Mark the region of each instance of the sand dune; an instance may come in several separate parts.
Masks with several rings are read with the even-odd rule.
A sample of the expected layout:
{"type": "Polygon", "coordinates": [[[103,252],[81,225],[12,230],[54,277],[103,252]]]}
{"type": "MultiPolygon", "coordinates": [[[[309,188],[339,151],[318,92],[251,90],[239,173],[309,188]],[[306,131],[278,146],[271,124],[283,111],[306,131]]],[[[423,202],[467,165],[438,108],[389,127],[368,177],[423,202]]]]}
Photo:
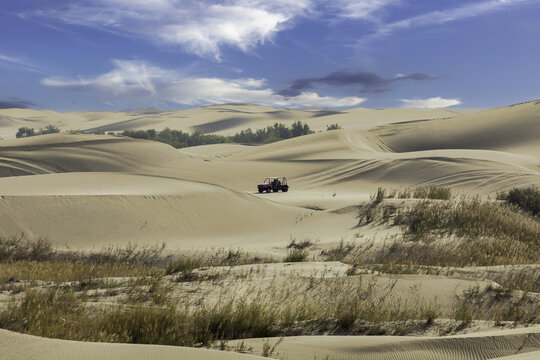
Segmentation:
{"type": "Polygon", "coordinates": [[[28,335],[24,335],[0,329],[0,360],[33,359],[103,359],[129,359],[133,360],[154,359],[163,359],[224,360],[238,360],[263,359],[257,356],[203,349],[197,349],[184,347],[126,344],[95,343],[48,339],[28,335]]]}
{"type": "MultiPolygon", "coordinates": [[[[290,241],[308,239],[323,250],[343,239],[385,238],[394,234],[390,228],[358,230],[357,209],[380,187],[394,188],[434,185],[448,186],[467,194],[491,194],[514,186],[540,185],[540,101],[485,111],[463,114],[446,110],[419,110],[409,109],[289,110],[244,104],[225,104],[186,110],[143,114],[132,112],[94,112],[74,113],[13,109],[0,109],[0,136],[8,140],[0,140],[0,236],[23,234],[29,239],[48,238],[55,246],[76,249],[94,249],[111,245],[166,243],[168,248],[175,250],[239,247],[253,252],[283,256],[290,241]],[[176,129],[228,135],[249,127],[256,129],[278,122],[289,125],[298,120],[306,121],[318,133],[260,146],[229,144],[210,145],[178,150],[161,143],[114,136],[64,133],[13,140],[19,126],[39,128],[53,123],[63,130],[78,129],[88,133],[170,127],[176,129]],[[286,176],[292,189],[287,193],[258,194],[255,185],[267,176],[286,176]],[[344,130],[326,131],[326,125],[338,123],[344,130]]],[[[288,359],[338,358],[349,359],[459,359],[466,358],[485,359],[501,357],[532,359],[540,347],[540,332],[536,328],[464,337],[301,337],[285,339],[278,349],[288,359]]],[[[214,352],[208,350],[136,345],[95,344],[42,339],[0,330],[0,359],[31,358],[123,357],[140,358],[249,359],[249,356],[214,352]]],[[[484,269],[481,277],[476,270],[460,269],[454,278],[430,275],[376,276],[381,283],[393,283],[394,297],[412,302],[415,288],[428,301],[438,301],[449,308],[451,299],[477,283],[485,285],[499,276],[491,269],[484,269]]],[[[282,274],[296,273],[302,279],[321,269],[319,264],[312,263],[295,266],[280,264],[267,266],[282,274]]],[[[354,281],[356,276],[345,277],[348,266],[333,263],[337,276],[354,281]]],[[[262,346],[261,338],[245,341],[255,347],[262,346]]],[[[267,280],[258,278],[255,284],[263,286],[267,280]]]]}
{"type": "Polygon", "coordinates": [[[21,110],[0,110],[3,126],[22,125],[26,119],[40,125],[53,118],[63,125],[68,119],[96,127],[109,123],[122,127],[132,120],[151,128],[158,121],[169,121],[185,129],[201,126],[218,133],[283,120],[308,119],[315,129],[338,121],[346,130],[327,131],[262,146],[246,146],[234,144],[211,145],[177,150],[163,143],[102,135],[78,135],[56,134],[0,142],[0,183],[3,233],[23,232],[31,237],[48,236],[58,243],[73,241],[79,246],[86,243],[88,247],[115,241],[125,242],[128,238],[139,241],[164,241],[175,246],[229,246],[249,243],[248,239],[255,236],[268,244],[287,241],[291,236],[310,237],[330,241],[349,236],[354,229],[354,214],[339,216],[329,211],[315,212],[311,209],[336,210],[365,201],[379,186],[392,187],[427,185],[451,186],[465,192],[487,194],[513,187],[540,183],[538,140],[540,128],[537,115],[540,110],[538,101],[476,113],[460,115],[446,110],[354,109],[341,112],[298,110],[280,110],[244,104],[232,104],[156,114],[92,113],[57,114],[49,111],[21,110]],[[292,191],[286,194],[254,194],[256,186],[265,176],[288,176],[292,191]],[[51,224],[69,214],[73,220],[65,225],[51,224]],[[78,229],[88,229],[91,239],[83,240],[78,229]],[[321,224],[329,221],[336,224],[336,231],[321,224]],[[48,208],[45,217],[39,209],[48,208]],[[232,122],[231,116],[243,119],[232,122]],[[204,242],[186,239],[208,239],[204,242]],[[101,225],[91,232],[97,222],[101,225]]]}
{"type": "MultiPolygon", "coordinates": [[[[285,358],[302,360],[321,359],[329,358],[334,359],[409,359],[413,360],[420,359],[446,360],[461,359],[491,359],[506,356],[510,359],[514,359],[513,355],[518,354],[516,359],[532,359],[537,355],[540,344],[540,329],[536,327],[531,329],[505,331],[438,338],[382,336],[323,336],[295,337],[285,338],[278,348],[279,354],[285,358]]],[[[263,342],[268,340],[258,339],[252,339],[243,341],[249,346],[253,346],[256,352],[261,346],[263,342]]],[[[275,343],[278,339],[269,339],[270,343],[275,343]]]]}
{"type": "Polygon", "coordinates": [[[402,152],[439,149],[475,149],[498,150],[535,155],[540,151],[540,145],[538,141],[540,137],[540,101],[531,102],[464,115],[450,119],[446,119],[404,123],[380,128],[373,131],[391,149],[396,152],[402,152]]]}
{"type": "Polygon", "coordinates": [[[277,122],[289,125],[298,120],[308,122],[312,130],[325,130],[327,125],[338,123],[345,129],[363,129],[392,122],[453,117],[459,113],[442,109],[425,110],[403,109],[387,109],[375,110],[359,108],[344,111],[276,109],[269,107],[250,104],[220,104],[191,109],[174,111],[164,111],[148,114],[133,112],[66,112],[60,113],[48,110],[42,111],[27,109],[0,109],[0,136],[4,138],[14,138],[18,127],[25,126],[40,128],[53,124],[63,130],[78,130],[89,133],[93,133],[153,128],[160,131],[166,127],[181,130],[230,135],[250,127],[254,129],[263,128],[277,122]]]}
{"type": "MultiPolygon", "coordinates": [[[[537,328],[524,331],[517,331],[475,335],[440,338],[399,337],[389,336],[318,336],[285,338],[277,348],[277,354],[283,358],[303,360],[322,359],[328,356],[332,359],[435,359],[440,360],[469,359],[536,359],[540,345],[540,334],[537,328]]],[[[169,359],[173,358],[201,360],[210,359],[247,359],[263,359],[257,356],[211,350],[180,347],[145,345],[94,343],[48,339],[15,333],[0,329],[0,343],[2,350],[0,356],[1,360],[23,359],[69,359],[80,358],[91,359],[95,358],[108,359],[128,358],[133,359],[169,359]]],[[[263,341],[274,345],[279,339],[247,339],[243,342],[256,350],[262,350],[263,341]]]]}

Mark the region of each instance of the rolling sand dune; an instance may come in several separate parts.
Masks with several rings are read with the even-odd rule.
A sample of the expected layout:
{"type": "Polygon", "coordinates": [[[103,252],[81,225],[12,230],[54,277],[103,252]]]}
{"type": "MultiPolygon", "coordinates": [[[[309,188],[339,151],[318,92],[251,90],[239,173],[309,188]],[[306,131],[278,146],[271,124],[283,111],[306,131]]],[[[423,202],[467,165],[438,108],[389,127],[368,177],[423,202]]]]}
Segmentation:
{"type": "Polygon", "coordinates": [[[527,103],[459,116],[452,119],[446,119],[405,123],[380,128],[373,130],[390,149],[396,152],[402,152],[439,149],[475,149],[498,150],[537,155],[540,149],[540,145],[538,141],[540,137],[540,100],[527,103]]]}
{"type": "MultiPolygon", "coordinates": [[[[0,235],[10,236],[22,233],[29,239],[48,238],[54,246],[87,249],[131,243],[152,244],[166,243],[169,249],[203,249],[237,247],[250,251],[281,256],[292,239],[313,241],[322,249],[343,239],[359,239],[357,209],[380,187],[394,188],[433,185],[449,186],[466,194],[490,195],[514,186],[540,185],[540,102],[536,101],[482,112],[463,114],[446,110],[382,109],[352,109],[344,111],[288,110],[245,104],[226,104],[179,111],[158,112],[150,114],[93,112],[75,113],[13,109],[0,110],[0,146],[0,235]],[[318,133],[260,146],[232,144],[210,145],[177,150],[163,143],[114,136],[86,134],[70,135],[64,133],[14,140],[18,126],[39,128],[51,124],[63,129],[78,129],[87,133],[170,127],[176,129],[228,135],[250,127],[254,129],[280,122],[289,125],[298,120],[305,121],[318,133]],[[287,193],[257,193],[255,185],[268,176],[286,176],[292,189],[287,193]],[[344,130],[326,131],[326,125],[338,123],[344,130]]],[[[535,328],[464,337],[424,338],[402,337],[295,337],[285,339],[278,349],[288,359],[334,358],[339,359],[486,359],[536,351],[540,348],[540,332],[535,328]]],[[[97,344],[42,339],[0,330],[0,359],[33,358],[142,358],[249,359],[249,356],[200,350],[157,346],[97,344]]],[[[464,269],[461,274],[464,279],[429,276],[400,276],[395,285],[396,296],[410,300],[411,288],[418,288],[425,299],[448,301],[479,281],[484,285],[490,282],[471,275],[464,269]]],[[[261,338],[245,341],[255,347],[262,346],[261,338]]],[[[384,228],[380,238],[393,235],[392,230],[384,228]]],[[[514,357],[528,359],[535,358],[531,353],[514,357]]],[[[364,228],[366,239],[375,234],[364,228]]],[[[341,264],[338,272],[343,276],[345,266],[341,264]]],[[[310,264],[305,272],[320,265],[310,264]]],[[[383,282],[396,280],[380,276],[383,282]]]]}
{"type": "Polygon", "coordinates": [[[338,123],[345,129],[364,129],[393,122],[454,117],[459,113],[442,109],[425,110],[403,109],[388,109],[374,110],[361,108],[342,111],[314,110],[298,110],[276,109],[269,107],[250,104],[223,104],[185,110],[156,112],[149,114],[143,114],[135,112],[70,112],[58,113],[50,110],[42,111],[27,109],[0,109],[0,136],[4,138],[14,138],[18,128],[22,126],[40,128],[53,124],[63,130],[78,130],[88,133],[93,133],[153,128],[160,131],[166,127],[186,131],[200,131],[204,133],[214,133],[224,135],[230,135],[250,127],[254,129],[263,128],[277,122],[289,125],[299,120],[308,122],[313,130],[325,130],[327,125],[338,123]]]}
{"type": "MultiPolygon", "coordinates": [[[[162,143],[100,135],[76,135],[56,134],[0,142],[0,180],[3,209],[10,215],[2,217],[3,234],[22,231],[30,237],[47,236],[59,244],[69,240],[90,247],[128,239],[147,242],[165,241],[173,247],[197,244],[204,247],[246,244],[257,233],[271,248],[278,238],[315,236],[324,241],[334,241],[352,232],[355,220],[351,214],[340,217],[330,211],[313,213],[312,209],[337,210],[365,201],[379,186],[390,187],[429,185],[451,186],[462,191],[485,194],[513,187],[540,183],[540,169],[537,148],[540,128],[537,115],[540,110],[538,101],[476,113],[460,115],[444,110],[379,110],[355,109],[344,112],[289,111],[242,104],[204,107],[182,111],[184,117],[173,117],[171,121],[188,121],[189,127],[222,121],[233,114],[244,119],[239,126],[257,126],[257,122],[310,116],[308,121],[340,121],[351,130],[327,131],[262,146],[246,146],[234,144],[209,145],[178,150],[162,143]],[[286,194],[253,194],[256,184],[268,175],[287,175],[294,191],[286,194]],[[101,224],[90,239],[76,239],[77,229],[92,229],[95,222],[101,224]],[[72,213],[70,225],[52,226],[54,220],[72,213]],[[319,224],[330,221],[340,226],[342,230],[334,231],[319,224]],[[45,205],[48,209],[47,216],[36,216],[45,205]],[[447,117],[443,119],[425,120],[429,116],[447,117]],[[18,179],[16,175],[39,175],[18,179]],[[202,238],[211,242],[188,241],[202,238]],[[277,229],[267,224],[281,224],[277,229]]],[[[30,110],[2,110],[4,122],[10,124],[16,114],[40,124],[55,113],[30,110]]],[[[70,118],[94,124],[110,121],[125,122],[126,113],[83,113],[70,118]]],[[[152,120],[157,116],[173,116],[173,113],[138,115],[152,120]]],[[[57,122],[68,121],[61,116],[57,122]]]]}

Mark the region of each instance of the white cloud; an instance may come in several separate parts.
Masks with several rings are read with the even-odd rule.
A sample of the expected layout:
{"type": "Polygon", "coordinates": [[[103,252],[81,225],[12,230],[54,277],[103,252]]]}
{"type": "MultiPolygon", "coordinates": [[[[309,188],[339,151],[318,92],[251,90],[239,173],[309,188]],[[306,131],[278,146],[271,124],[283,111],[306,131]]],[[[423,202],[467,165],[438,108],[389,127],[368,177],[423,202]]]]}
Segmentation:
{"type": "Polygon", "coordinates": [[[283,97],[267,86],[264,79],[243,78],[235,79],[227,79],[212,77],[198,78],[187,76],[178,71],[165,69],[140,61],[113,60],[114,69],[107,73],[91,78],[75,78],[49,77],[42,80],[43,85],[75,91],[82,91],[111,100],[112,97],[120,102],[144,101],[149,102],[171,102],[187,105],[198,105],[237,102],[246,102],[264,105],[284,107],[343,107],[359,105],[366,99],[357,97],[347,97],[339,98],[328,96],[321,96],[313,92],[306,92],[294,97],[283,97]]]}
{"type": "Polygon", "coordinates": [[[373,14],[378,11],[388,6],[398,4],[402,2],[402,0],[337,0],[333,2],[335,7],[339,9],[339,16],[344,18],[357,19],[362,19],[373,20],[373,14]]]}
{"type": "Polygon", "coordinates": [[[529,3],[535,0],[486,0],[484,1],[465,4],[454,8],[438,11],[434,11],[391,23],[379,26],[376,32],[365,37],[358,42],[358,45],[363,45],[372,40],[390,35],[401,30],[432,25],[440,25],[446,23],[465,19],[479,16],[504,9],[513,6],[529,3]]]}
{"type": "Polygon", "coordinates": [[[399,99],[403,103],[403,107],[418,108],[443,108],[457,105],[461,104],[461,101],[457,99],[446,99],[439,97],[432,97],[434,98],[422,99],[399,99]]]}
{"type": "Polygon", "coordinates": [[[309,13],[314,6],[312,0],[300,0],[296,1],[286,0],[267,1],[259,0],[227,0],[219,2],[207,0],[199,1],[170,0],[97,0],[90,5],[86,2],[74,3],[61,7],[43,9],[30,14],[69,24],[86,26],[129,36],[141,37],[161,45],[180,46],[187,52],[203,57],[210,57],[220,61],[222,47],[227,46],[237,48],[245,52],[269,41],[295,18],[309,13]]]}

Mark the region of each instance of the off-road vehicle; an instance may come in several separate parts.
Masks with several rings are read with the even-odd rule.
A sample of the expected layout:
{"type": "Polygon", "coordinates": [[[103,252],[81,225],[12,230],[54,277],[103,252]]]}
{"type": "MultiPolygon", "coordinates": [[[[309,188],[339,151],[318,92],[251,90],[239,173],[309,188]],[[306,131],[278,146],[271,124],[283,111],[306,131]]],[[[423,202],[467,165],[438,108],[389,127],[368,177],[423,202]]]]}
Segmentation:
{"type": "Polygon", "coordinates": [[[284,177],[267,177],[264,181],[264,182],[257,185],[258,191],[260,194],[264,191],[268,193],[272,191],[277,193],[280,189],[283,192],[287,192],[289,188],[288,184],[287,183],[287,179],[284,177]]]}

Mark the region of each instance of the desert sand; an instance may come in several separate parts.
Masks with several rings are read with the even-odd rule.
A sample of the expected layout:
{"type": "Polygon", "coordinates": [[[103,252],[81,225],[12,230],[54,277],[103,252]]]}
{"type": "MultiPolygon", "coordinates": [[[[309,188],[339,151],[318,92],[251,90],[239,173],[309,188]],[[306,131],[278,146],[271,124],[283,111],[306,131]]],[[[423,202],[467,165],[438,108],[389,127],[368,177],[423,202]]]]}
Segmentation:
{"type": "MultiPolygon", "coordinates": [[[[276,109],[248,104],[226,104],[179,111],[167,111],[149,114],[93,112],[73,113],[16,109],[0,109],[0,215],[0,236],[23,235],[28,239],[48,238],[54,246],[88,250],[134,243],[152,245],[164,243],[169,251],[237,248],[271,256],[283,256],[291,239],[309,239],[323,249],[342,240],[383,239],[396,231],[387,227],[358,229],[357,208],[381,187],[398,189],[419,186],[449,186],[459,193],[486,197],[517,186],[540,185],[540,100],[486,111],[462,114],[456,111],[419,109],[353,109],[338,111],[276,109]],[[280,121],[288,125],[297,120],[305,121],[317,133],[261,146],[224,144],[175,149],[163,143],[92,133],[138,129],[161,129],[168,127],[185,131],[230,135],[247,128],[258,129],[280,121]],[[15,140],[15,134],[20,126],[41,127],[52,124],[63,130],[80,130],[83,134],[51,134],[15,140]],[[286,176],[292,189],[287,193],[257,194],[256,185],[268,176],[286,176]],[[329,124],[339,124],[343,130],[325,131],[329,124]]],[[[287,359],[340,358],[347,359],[405,358],[445,359],[476,358],[532,359],[539,356],[540,338],[538,327],[452,337],[410,337],[314,336],[286,338],[277,349],[287,359]]],[[[39,338],[0,330],[0,359],[35,358],[125,358],[248,359],[257,357],[208,350],[157,346],[87,343],[39,338]]],[[[485,271],[460,269],[451,276],[399,275],[394,296],[406,298],[412,287],[420,288],[424,300],[436,299],[444,305],[473,284],[489,285],[495,278],[485,271]]],[[[308,263],[294,267],[297,276],[307,277],[329,264],[308,263]]],[[[336,277],[344,277],[348,266],[339,263],[331,265],[336,277]]],[[[244,340],[256,348],[263,340],[244,340]]],[[[282,276],[286,268],[268,267],[282,276]]]]}

